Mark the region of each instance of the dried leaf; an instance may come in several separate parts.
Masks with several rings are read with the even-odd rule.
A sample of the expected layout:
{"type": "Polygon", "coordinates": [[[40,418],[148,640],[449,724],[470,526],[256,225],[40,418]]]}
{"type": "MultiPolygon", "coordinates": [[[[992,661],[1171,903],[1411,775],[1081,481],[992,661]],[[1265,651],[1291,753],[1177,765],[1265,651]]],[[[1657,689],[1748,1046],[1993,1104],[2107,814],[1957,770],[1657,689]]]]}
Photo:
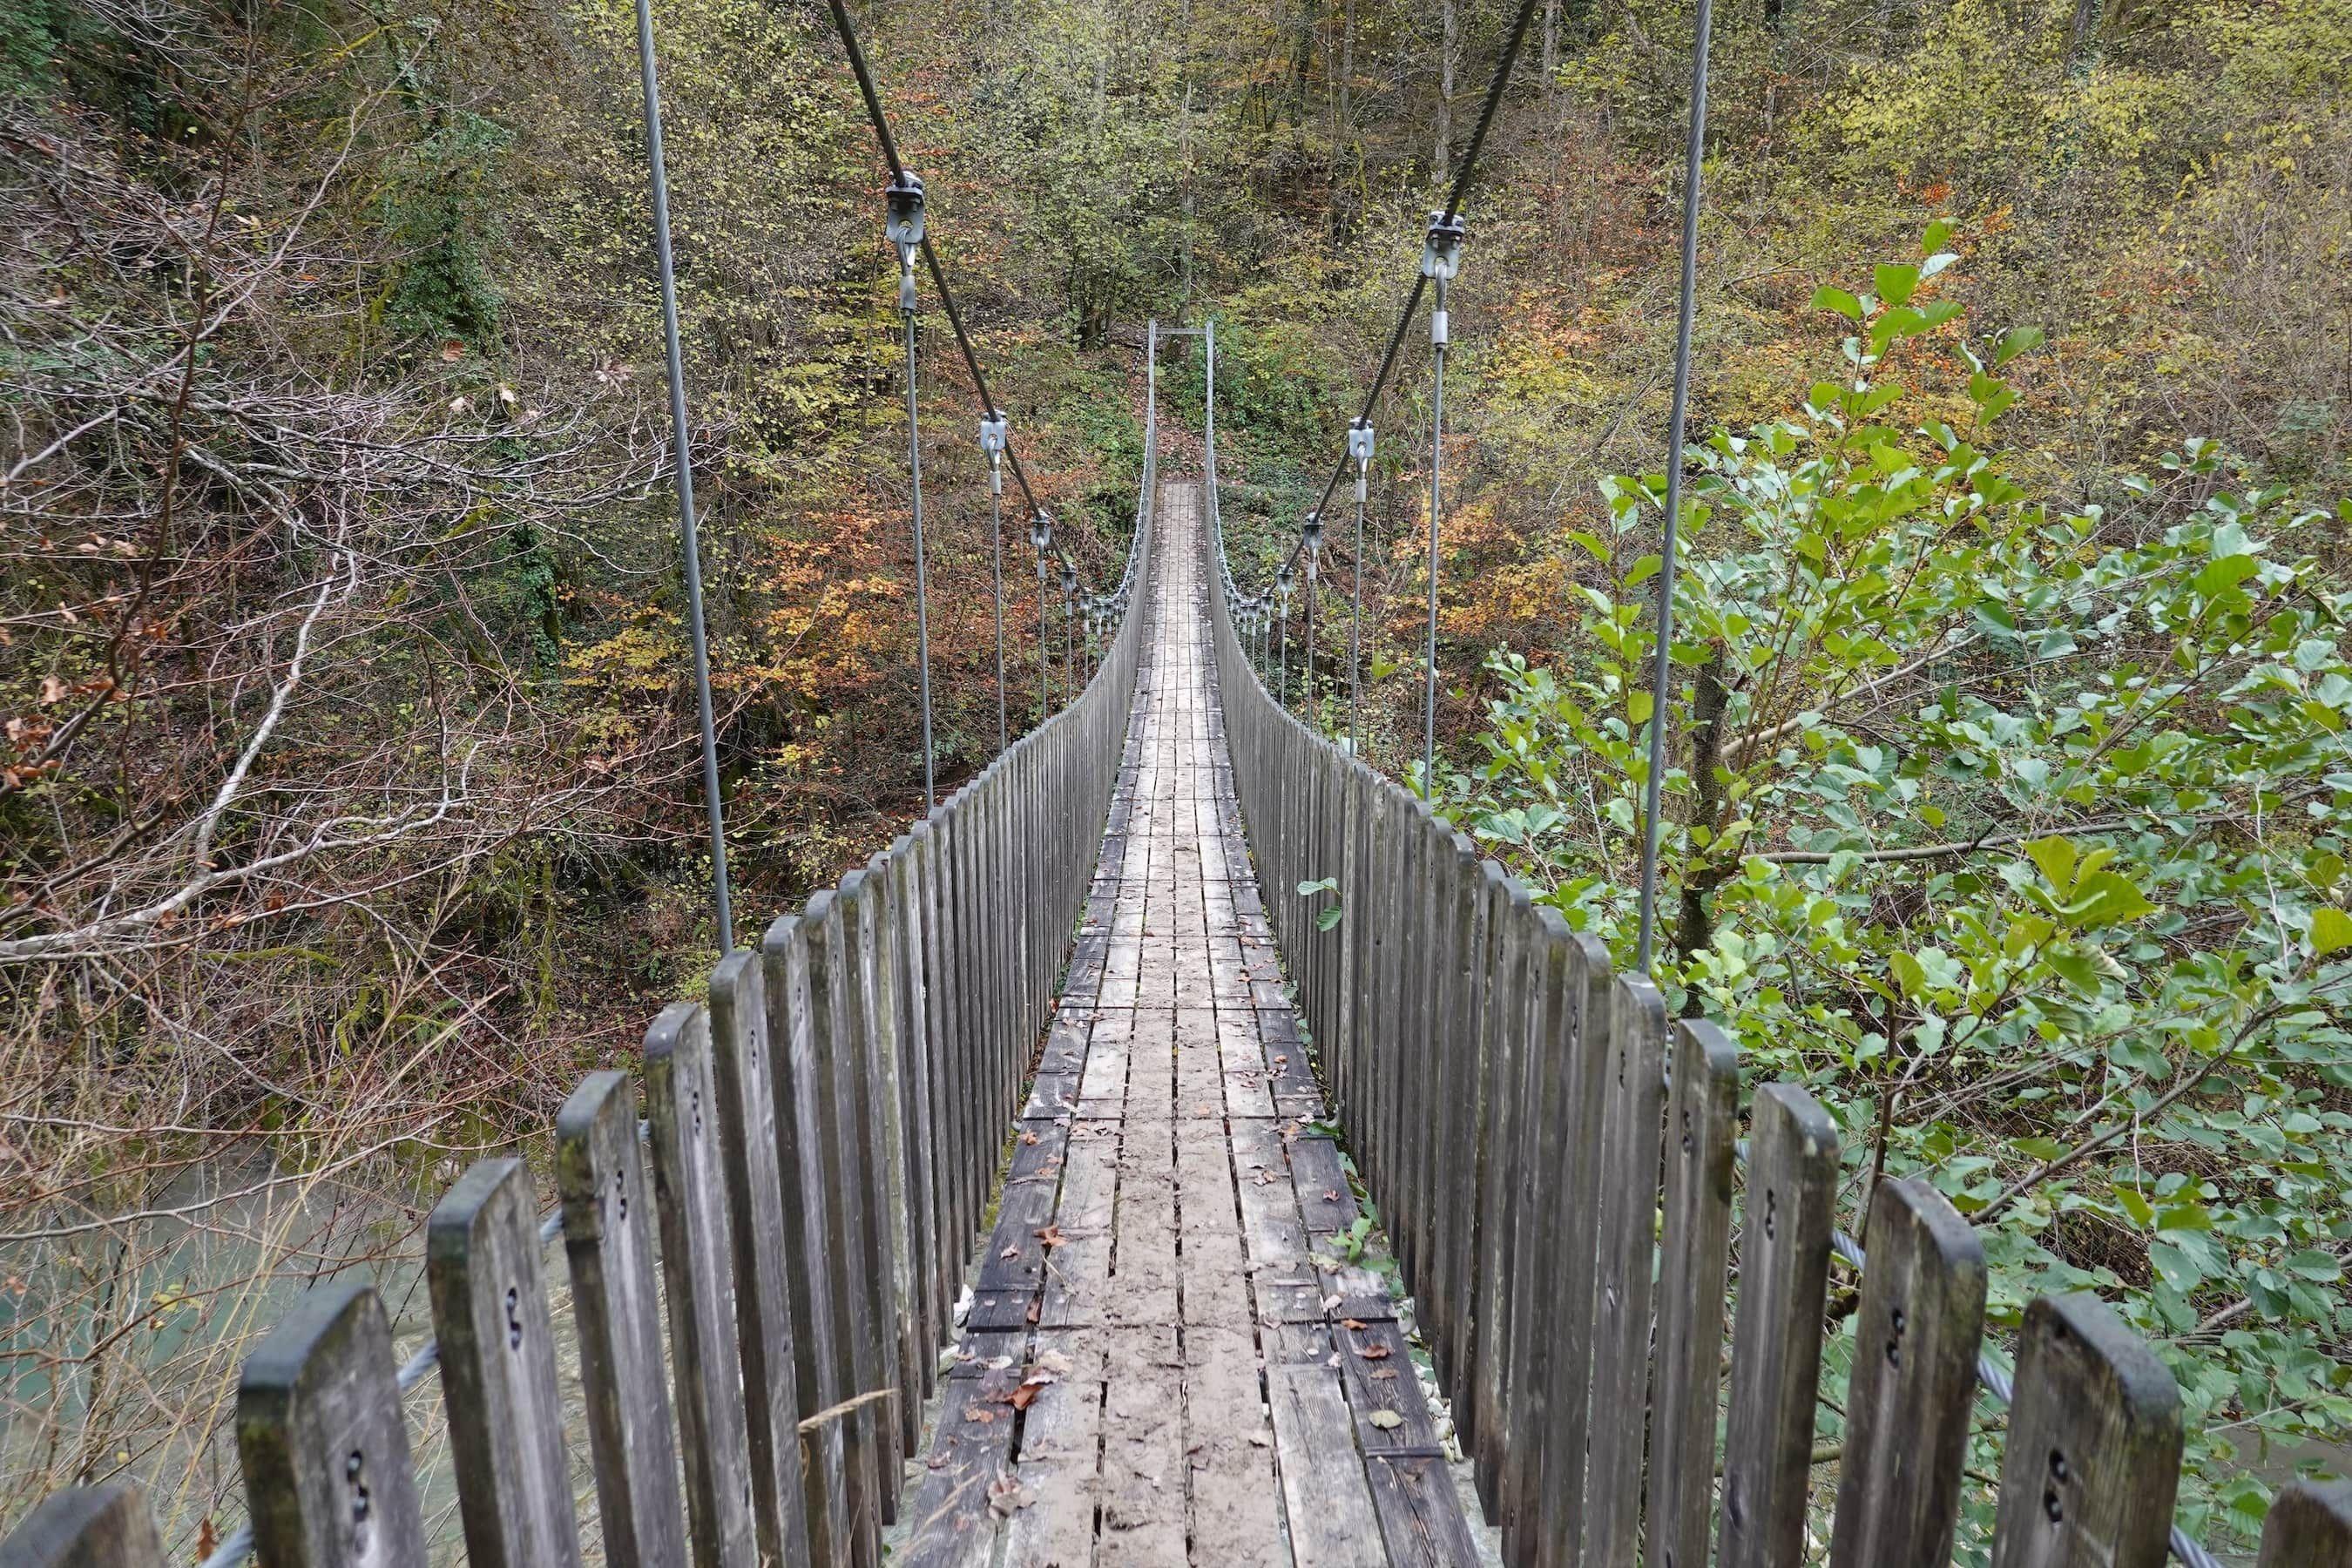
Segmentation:
{"type": "Polygon", "coordinates": [[[1382,1430],[1392,1430],[1402,1426],[1402,1416],[1391,1410],[1381,1409],[1371,1412],[1367,1419],[1375,1428],[1382,1430]]]}

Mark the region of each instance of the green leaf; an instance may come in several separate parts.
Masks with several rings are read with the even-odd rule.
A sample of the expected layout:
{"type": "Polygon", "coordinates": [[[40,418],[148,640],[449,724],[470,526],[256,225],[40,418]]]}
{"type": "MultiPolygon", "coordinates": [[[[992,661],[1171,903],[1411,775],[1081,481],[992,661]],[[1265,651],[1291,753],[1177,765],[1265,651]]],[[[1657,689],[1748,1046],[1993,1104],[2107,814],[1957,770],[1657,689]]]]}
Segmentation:
{"type": "Polygon", "coordinates": [[[1997,342],[1992,361],[1996,367],[2006,364],[2020,355],[2042,344],[2045,335],[2039,327],[2025,326],[2010,329],[1997,342]]]}
{"type": "Polygon", "coordinates": [[[1861,321],[1863,315],[1862,306],[1854,296],[1832,286],[1824,285],[1817,289],[1811,301],[1812,309],[1832,310],[1857,323],[1861,321]]]}
{"type": "Polygon", "coordinates": [[[1901,265],[1880,265],[1874,268],[1874,283],[1876,291],[1890,306],[1901,306],[1907,303],[1919,280],[1919,269],[1915,267],[1901,265]]]}
{"type": "Polygon", "coordinates": [[[1924,233],[1921,244],[1922,255],[1932,257],[1944,250],[1953,233],[1953,226],[1948,220],[1938,218],[1930,222],[1924,233]]]}
{"type": "Polygon", "coordinates": [[[2332,907],[2322,907],[2312,913],[2309,933],[2315,955],[2325,957],[2352,945],[2352,913],[2332,907]]]}
{"type": "Polygon", "coordinates": [[[1654,700],[1652,692],[1646,689],[1634,689],[1627,692],[1626,707],[1629,721],[1636,726],[1645,723],[1654,710],[1654,700]]]}
{"type": "Polygon", "coordinates": [[[1342,908],[1336,904],[1319,910],[1315,917],[1315,925],[1318,931],[1328,931],[1336,928],[1340,922],[1342,916],[1342,908]]]}
{"type": "Polygon", "coordinates": [[[2028,842],[2022,847],[2053,888],[2062,894],[2070,893],[2074,885],[2075,852],[2072,840],[2061,835],[2028,842]]]}
{"type": "Polygon", "coordinates": [[[1327,877],[1319,879],[1299,881],[1296,890],[1300,897],[1310,897],[1318,894],[1337,891],[1337,882],[1335,878],[1327,877]]]}

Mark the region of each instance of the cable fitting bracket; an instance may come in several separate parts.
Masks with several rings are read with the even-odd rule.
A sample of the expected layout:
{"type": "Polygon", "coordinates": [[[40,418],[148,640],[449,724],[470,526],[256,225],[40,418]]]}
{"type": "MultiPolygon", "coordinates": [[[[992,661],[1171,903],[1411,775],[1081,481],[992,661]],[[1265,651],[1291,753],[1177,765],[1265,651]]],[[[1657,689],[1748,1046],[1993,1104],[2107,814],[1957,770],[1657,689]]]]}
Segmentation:
{"type": "Polygon", "coordinates": [[[902,312],[915,310],[915,257],[925,237],[925,205],[923,185],[920,176],[909,172],[893,179],[886,189],[886,237],[896,246],[900,262],[899,306],[902,312]]]}
{"type": "Polygon", "coordinates": [[[1002,410],[993,410],[980,421],[980,439],[982,447],[991,464],[991,493],[1001,497],[1003,491],[1003,458],[1007,447],[1009,434],[1009,421],[1002,410]]]}

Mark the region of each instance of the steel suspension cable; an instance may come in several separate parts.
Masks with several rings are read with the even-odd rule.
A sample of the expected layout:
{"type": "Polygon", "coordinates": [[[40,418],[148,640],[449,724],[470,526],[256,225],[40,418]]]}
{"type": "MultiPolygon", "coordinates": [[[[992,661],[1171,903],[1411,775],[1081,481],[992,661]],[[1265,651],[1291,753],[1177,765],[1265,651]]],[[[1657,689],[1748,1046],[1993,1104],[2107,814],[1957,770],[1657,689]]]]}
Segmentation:
{"type": "Polygon", "coordinates": [[[1650,973],[1654,946],[1663,780],[1669,712],[1673,610],[1695,318],[1698,218],[1703,193],[1703,171],[1712,0],[1696,0],[1682,222],[1677,329],[1667,455],[1665,510],[1661,545],[1651,687],[1652,708],[1644,783],[1643,835],[1640,875],[1636,969],[1646,976],[1650,973]]]}
{"type": "Polygon", "coordinates": [[[928,590],[923,515],[917,377],[917,315],[911,298],[911,272],[908,274],[908,296],[902,309],[907,380],[907,403],[909,423],[912,535],[916,574],[919,700],[921,714],[921,734],[927,811],[937,805],[935,774],[930,664],[928,631],[928,590]]]}
{"type": "Polygon", "coordinates": [[[676,457],[677,488],[688,604],[690,643],[696,691],[704,791],[712,855],[714,910],[722,956],[735,949],[721,792],[716,752],[715,730],[692,468],[656,66],[649,0],[636,0],[637,38],[659,287],[664,322],[666,363],[676,457]]]}

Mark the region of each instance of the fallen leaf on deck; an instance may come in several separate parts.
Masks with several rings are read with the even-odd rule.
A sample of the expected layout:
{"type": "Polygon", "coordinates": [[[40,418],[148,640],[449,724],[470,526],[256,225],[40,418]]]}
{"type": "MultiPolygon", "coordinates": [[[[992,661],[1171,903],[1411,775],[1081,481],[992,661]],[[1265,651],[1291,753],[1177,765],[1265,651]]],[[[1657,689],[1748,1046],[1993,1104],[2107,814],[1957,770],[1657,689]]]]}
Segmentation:
{"type": "Polygon", "coordinates": [[[1002,1517],[1008,1518],[1016,1511],[1028,1507],[1034,1501],[1034,1492],[1024,1486],[1011,1472],[1003,1472],[992,1481],[988,1489],[990,1510],[1002,1517]]]}
{"type": "Polygon", "coordinates": [[[1370,1422],[1376,1429],[1391,1430],[1402,1426],[1402,1416],[1393,1411],[1383,1409],[1371,1412],[1368,1418],[1370,1422]]]}
{"type": "Polygon", "coordinates": [[[1376,1343],[1353,1347],[1360,1358],[1370,1361],[1376,1361],[1388,1358],[1391,1353],[1391,1348],[1384,1344],[1376,1343]]]}
{"type": "Polygon", "coordinates": [[[1362,1331],[1368,1326],[1365,1322],[1354,1318],[1349,1318],[1342,1321],[1342,1327],[1353,1331],[1362,1331]]]}
{"type": "Polygon", "coordinates": [[[1050,1224],[1035,1232],[1043,1246],[1048,1249],[1055,1248],[1067,1244],[1068,1239],[1060,1229],[1057,1224],[1050,1224]]]}

